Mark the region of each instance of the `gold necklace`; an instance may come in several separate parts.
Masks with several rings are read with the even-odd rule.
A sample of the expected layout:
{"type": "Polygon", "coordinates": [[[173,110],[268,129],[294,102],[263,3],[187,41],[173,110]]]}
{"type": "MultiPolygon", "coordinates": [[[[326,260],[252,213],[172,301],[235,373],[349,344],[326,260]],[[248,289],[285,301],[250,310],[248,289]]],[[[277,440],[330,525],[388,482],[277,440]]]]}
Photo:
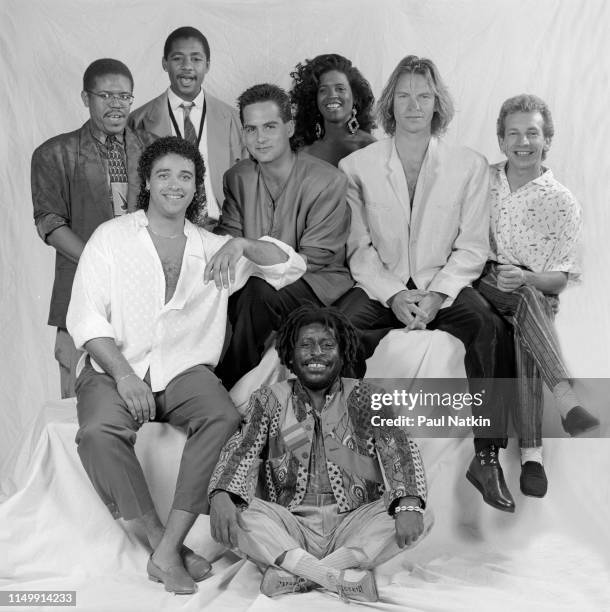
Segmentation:
{"type": "Polygon", "coordinates": [[[175,239],[179,237],[184,235],[184,233],[182,232],[169,236],[167,236],[160,234],[155,231],[148,224],[148,230],[154,235],[164,239],[170,240],[175,239]]]}

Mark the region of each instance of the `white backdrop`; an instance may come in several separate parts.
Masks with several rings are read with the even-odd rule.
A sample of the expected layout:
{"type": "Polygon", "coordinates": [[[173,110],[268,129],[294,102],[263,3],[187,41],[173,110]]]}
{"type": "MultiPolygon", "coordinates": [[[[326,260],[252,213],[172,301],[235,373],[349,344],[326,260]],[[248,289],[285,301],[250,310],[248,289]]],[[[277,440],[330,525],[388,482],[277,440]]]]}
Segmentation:
{"type": "Polygon", "coordinates": [[[3,137],[0,152],[0,338],[2,349],[0,379],[0,464],[16,446],[45,399],[59,397],[58,374],[52,353],[54,331],[46,326],[53,273],[54,252],[39,240],[33,224],[29,175],[32,150],[46,139],[77,128],[89,117],[80,99],[82,72],[91,61],[104,56],[123,60],[133,72],[137,107],[167,87],[167,77],[160,65],[163,42],[170,31],[182,25],[195,25],[207,35],[211,45],[211,69],[205,82],[208,90],[231,104],[245,87],[266,80],[290,87],[289,72],[297,62],[326,51],[348,55],[370,81],[376,96],[397,60],[409,53],[430,57],[437,63],[455,98],[457,113],[446,138],[476,148],[494,162],[500,159],[495,136],[495,119],[502,100],[521,91],[538,94],[550,104],[556,122],[556,135],[548,160],[557,178],[568,186],[582,203],[585,217],[584,283],[565,292],[558,324],[565,355],[575,377],[604,377],[610,370],[610,316],[607,266],[610,259],[609,162],[606,148],[610,135],[606,118],[610,91],[609,61],[610,4],[604,0],[304,0],[174,0],[170,2],[139,0],[0,0],[1,89],[4,101],[0,124],[3,137]]]}

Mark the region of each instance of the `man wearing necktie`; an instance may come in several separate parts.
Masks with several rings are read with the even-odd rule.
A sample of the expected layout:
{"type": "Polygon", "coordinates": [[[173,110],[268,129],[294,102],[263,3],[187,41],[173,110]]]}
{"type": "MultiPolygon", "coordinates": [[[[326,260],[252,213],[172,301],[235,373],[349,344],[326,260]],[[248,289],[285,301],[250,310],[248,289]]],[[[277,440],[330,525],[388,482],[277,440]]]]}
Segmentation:
{"type": "Polygon", "coordinates": [[[35,221],[39,236],[56,250],[55,276],[48,323],[58,328],[54,356],[59,361],[62,397],[74,397],[75,369],[79,354],[66,330],[66,316],[75,270],[85,243],[96,228],[103,222],[135,209],[139,187],[137,166],[141,152],[154,139],[149,134],[133,131],[126,127],[129,110],[133,100],[133,78],[127,66],[116,59],[98,59],[85,70],[81,96],[84,104],[89,110],[90,119],[78,130],[53,137],[37,148],[32,157],[31,179],[35,221]]]}
{"type": "Polygon", "coordinates": [[[222,178],[225,171],[247,155],[241,139],[241,125],[235,110],[203,90],[202,85],[210,66],[210,48],[206,37],[197,29],[190,27],[181,27],[171,33],[165,42],[162,66],[169,76],[170,86],[168,90],[131,113],[129,123],[130,127],[143,129],[159,137],[173,135],[184,138],[198,147],[208,170],[205,178],[206,210],[202,211],[198,224],[212,226],[219,219],[223,200],[222,178]]]}

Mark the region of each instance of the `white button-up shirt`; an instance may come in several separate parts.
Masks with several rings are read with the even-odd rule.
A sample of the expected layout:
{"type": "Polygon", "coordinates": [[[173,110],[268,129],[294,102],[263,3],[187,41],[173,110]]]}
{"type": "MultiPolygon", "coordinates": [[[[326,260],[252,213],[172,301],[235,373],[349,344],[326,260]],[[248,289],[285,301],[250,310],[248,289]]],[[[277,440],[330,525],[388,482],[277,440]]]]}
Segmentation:
{"type": "MultiPolygon", "coordinates": [[[[88,340],[100,337],[112,338],[137,375],[143,378],[149,369],[152,391],[162,391],[176,375],[197,364],[216,366],[224,343],[229,295],[241,288],[251,275],[260,276],[275,288],[279,289],[299,279],[307,268],[304,259],[285,243],[268,237],[260,238],[274,243],[288,255],[287,262],[260,267],[242,256],[236,266],[236,277],[229,289],[217,289],[213,281],[204,284],[203,277],[205,267],[210,259],[231,237],[215,235],[185,220],[186,242],[180,274],[174,296],[165,304],[165,278],[160,259],[147,230],[148,218],[142,209],[99,225],[87,243],[79,261],[67,316],[67,327],[77,347],[81,349],[88,340]]],[[[102,368],[92,359],[93,368],[101,372],[102,368]]],[[[76,372],[82,370],[84,355],[76,372]]]]}
{"type": "MultiPolygon", "coordinates": [[[[206,171],[204,177],[204,185],[206,197],[207,212],[209,217],[215,219],[219,219],[220,215],[220,207],[216,200],[212,188],[209,169],[209,158],[207,140],[208,123],[204,118],[204,124],[201,137],[198,146],[200,152],[204,160],[206,171]]],[[[169,88],[167,92],[169,103],[177,123],[181,130],[181,136],[184,137],[184,111],[181,105],[185,102],[169,88]]],[[[201,89],[200,93],[193,101],[193,105],[190,110],[189,117],[197,134],[199,134],[205,97],[203,89],[201,89]]],[[[171,124],[172,135],[176,136],[174,126],[171,124]]]]}

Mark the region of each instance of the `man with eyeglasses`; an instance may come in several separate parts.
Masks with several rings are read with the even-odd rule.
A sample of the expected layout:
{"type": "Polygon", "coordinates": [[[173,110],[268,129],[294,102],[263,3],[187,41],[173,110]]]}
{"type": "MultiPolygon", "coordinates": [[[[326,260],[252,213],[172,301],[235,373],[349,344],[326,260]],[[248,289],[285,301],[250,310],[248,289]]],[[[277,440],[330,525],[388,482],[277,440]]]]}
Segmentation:
{"type": "Polygon", "coordinates": [[[81,98],[89,111],[90,119],[78,130],[51,138],[36,149],[32,157],[31,180],[35,223],[40,237],[56,250],[55,276],[48,323],[57,327],[55,355],[60,367],[61,398],[74,397],[75,369],[80,355],[66,329],[66,316],[75,272],[84,245],[93,232],[101,223],[135,209],[139,190],[137,170],[138,161],[143,149],[155,139],[144,132],[135,132],[126,127],[130,107],[133,101],[133,78],[127,66],[118,60],[105,58],[96,60],[84,72],[81,98]]]}
{"type": "Polygon", "coordinates": [[[206,166],[205,185],[206,207],[202,210],[198,224],[213,227],[219,218],[223,199],[222,175],[238,161],[248,156],[241,140],[241,126],[235,110],[203,90],[202,85],[210,67],[210,48],[206,37],[196,28],[185,26],[172,31],[165,42],[162,61],[163,70],[168,73],[170,84],[169,89],[131,113],[128,124],[133,128],[143,129],[159,137],[172,135],[181,137],[196,145],[203,157],[206,166]]]}
{"type": "Polygon", "coordinates": [[[281,360],[297,377],[255,390],[250,399],[247,423],[225,445],[209,485],[211,534],[216,540],[250,558],[265,572],[260,591],[270,597],[322,587],[348,600],[377,601],[374,568],[421,541],[433,524],[432,515],[426,508],[427,489],[425,473],[419,450],[402,428],[392,426],[394,413],[389,406],[375,406],[377,389],[368,382],[345,377],[357,353],[357,333],[345,316],[335,309],[307,305],[291,312],[278,332],[276,346],[281,360]],[[260,496],[254,496],[258,476],[262,485],[260,496]]]}

